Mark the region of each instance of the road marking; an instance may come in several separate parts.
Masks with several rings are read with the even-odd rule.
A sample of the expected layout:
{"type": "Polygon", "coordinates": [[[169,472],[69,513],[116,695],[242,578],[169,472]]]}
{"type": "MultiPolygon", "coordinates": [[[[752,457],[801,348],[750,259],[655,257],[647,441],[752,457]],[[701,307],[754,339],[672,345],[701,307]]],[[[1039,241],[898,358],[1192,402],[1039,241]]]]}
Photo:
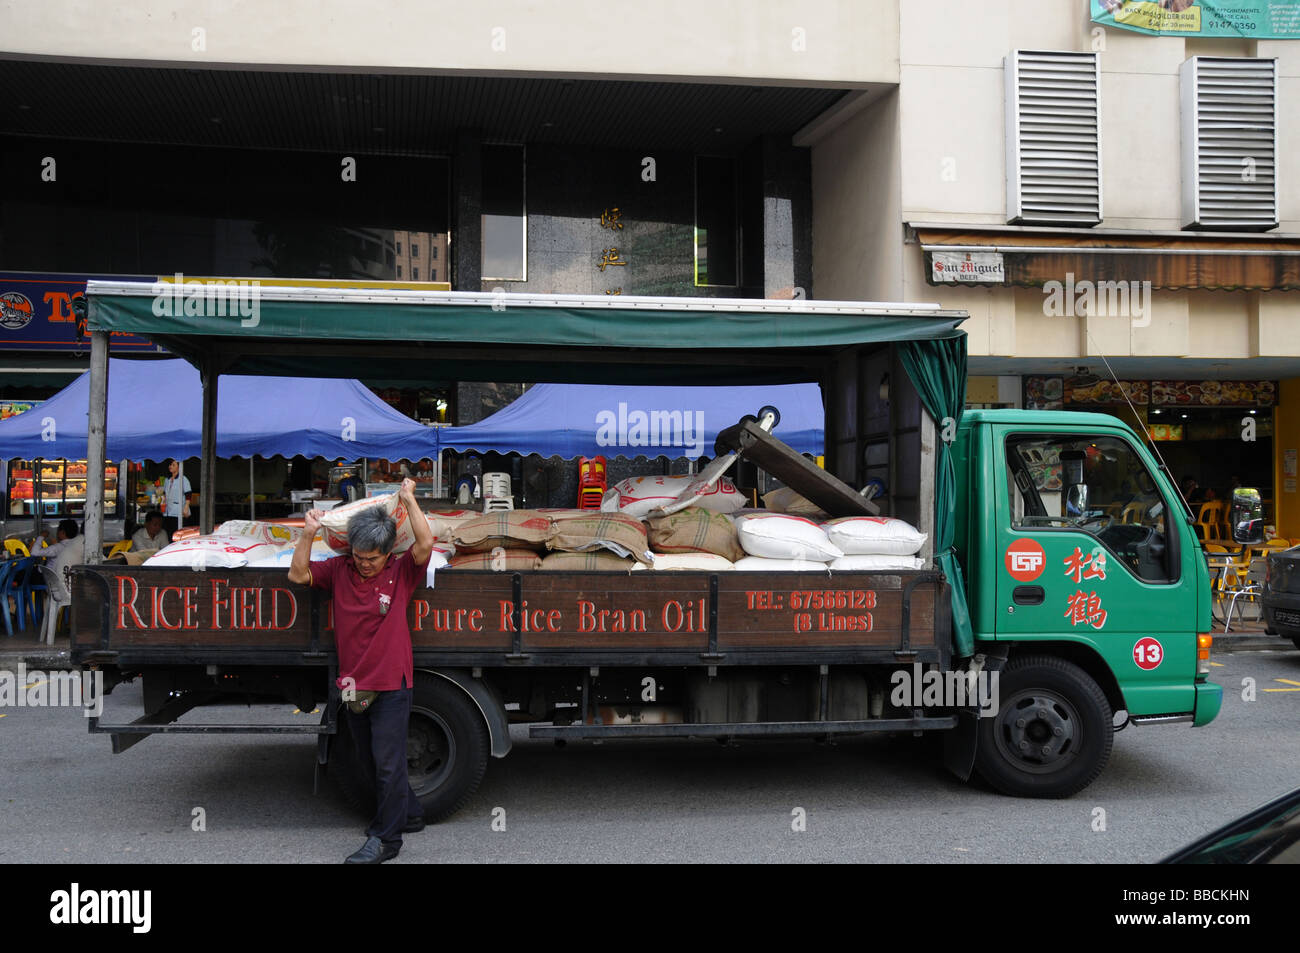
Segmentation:
{"type": "Polygon", "coordinates": [[[0,714],[0,718],[7,717],[7,714],[1,713],[0,714]]]}
{"type": "Polygon", "coordinates": [[[1223,663],[1211,662],[1211,666],[1218,667],[1224,667],[1223,663]]]}
{"type": "Polygon", "coordinates": [[[1283,688],[1266,688],[1262,691],[1269,692],[1300,692],[1300,682],[1288,679],[1276,678],[1275,681],[1284,684],[1297,687],[1283,688]]]}

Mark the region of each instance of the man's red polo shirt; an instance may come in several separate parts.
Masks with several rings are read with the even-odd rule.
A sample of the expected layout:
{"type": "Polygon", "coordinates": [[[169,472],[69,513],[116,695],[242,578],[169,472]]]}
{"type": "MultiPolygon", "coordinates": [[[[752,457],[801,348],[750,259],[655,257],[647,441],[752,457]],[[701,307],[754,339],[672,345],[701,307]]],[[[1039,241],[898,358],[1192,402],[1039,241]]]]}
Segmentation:
{"type": "Polygon", "coordinates": [[[406,687],[413,687],[413,660],[407,610],[415,590],[424,584],[427,565],[417,565],[409,551],[389,558],[382,571],[369,579],[362,579],[349,555],[310,563],[311,586],[331,592],[333,600],[333,620],[339,664],[339,688],[344,687],[343,679],[351,677],[357,691],[385,691],[401,689],[404,677],[406,687]]]}

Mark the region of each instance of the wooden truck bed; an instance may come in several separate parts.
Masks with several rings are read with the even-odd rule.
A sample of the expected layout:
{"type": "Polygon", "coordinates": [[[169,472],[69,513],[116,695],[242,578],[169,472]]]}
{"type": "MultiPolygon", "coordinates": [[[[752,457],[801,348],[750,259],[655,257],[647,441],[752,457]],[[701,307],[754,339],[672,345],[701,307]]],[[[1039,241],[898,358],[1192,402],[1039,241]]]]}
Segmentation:
{"type": "MultiPolygon", "coordinates": [[[[416,665],[530,666],[607,664],[730,665],[789,663],[859,664],[912,661],[948,663],[950,652],[950,601],[947,580],[937,571],[811,573],[699,572],[505,572],[448,570],[437,573],[434,589],[419,589],[408,611],[416,665]]],[[[326,665],[334,659],[330,599],[306,587],[289,584],[283,571],[256,569],[206,570],[101,565],[76,568],[73,583],[72,657],[76,663],[130,666],[189,664],[326,665]]]]}

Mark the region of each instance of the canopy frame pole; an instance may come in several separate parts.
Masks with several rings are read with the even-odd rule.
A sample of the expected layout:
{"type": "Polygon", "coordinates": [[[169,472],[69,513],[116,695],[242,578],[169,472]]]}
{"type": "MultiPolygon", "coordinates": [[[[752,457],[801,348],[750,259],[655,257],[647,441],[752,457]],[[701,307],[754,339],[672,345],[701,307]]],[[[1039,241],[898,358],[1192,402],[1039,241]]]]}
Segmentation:
{"type": "Polygon", "coordinates": [[[254,492],[255,488],[254,477],[254,456],[250,454],[249,459],[249,489],[250,521],[256,520],[255,509],[255,499],[254,492]]]}
{"type": "Polygon", "coordinates": [[[85,557],[88,564],[98,564],[103,561],[104,511],[105,483],[109,332],[91,331],[91,344],[87,444],[87,483],[84,510],[85,557]]]}
{"type": "Polygon", "coordinates": [[[200,370],[202,389],[202,431],[200,477],[200,532],[205,535],[213,532],[215,521],[215,490],[217,405],[219,373],[215,359],[210,355],[203,358],[200,370]]]}

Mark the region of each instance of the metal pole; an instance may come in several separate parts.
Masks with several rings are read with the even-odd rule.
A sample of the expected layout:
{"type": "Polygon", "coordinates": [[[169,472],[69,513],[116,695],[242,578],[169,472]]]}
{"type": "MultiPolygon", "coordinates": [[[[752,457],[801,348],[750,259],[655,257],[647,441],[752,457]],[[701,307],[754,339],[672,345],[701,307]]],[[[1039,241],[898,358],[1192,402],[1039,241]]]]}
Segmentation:
{"type": "Polygon", "coordinates": [[[84,528],[85,534],[85,557],[88,564],[100,564],[103,560],[103,531],[106,447],[109,333],[105,331],[91,331],[91,340],[87,448],[87,479],[84,528]]]}
{"type": "Polygon", "coordinates": [[[213,358],[209,357],[204,360],[200,373],[203,390],[202,452],[200,475],[201,486],[200,505],[200,533],[212,534],[215,521],[215,484],[216,438],[218,384],[219,376],[213,358]]]}
{"type": "Polygon", "coordinates": [[[256,520],[255,509],[254,491],[255,487],[254,480],[254,457],[250,454],[249,461],[249,486],[250,520],[256,520]]]}

